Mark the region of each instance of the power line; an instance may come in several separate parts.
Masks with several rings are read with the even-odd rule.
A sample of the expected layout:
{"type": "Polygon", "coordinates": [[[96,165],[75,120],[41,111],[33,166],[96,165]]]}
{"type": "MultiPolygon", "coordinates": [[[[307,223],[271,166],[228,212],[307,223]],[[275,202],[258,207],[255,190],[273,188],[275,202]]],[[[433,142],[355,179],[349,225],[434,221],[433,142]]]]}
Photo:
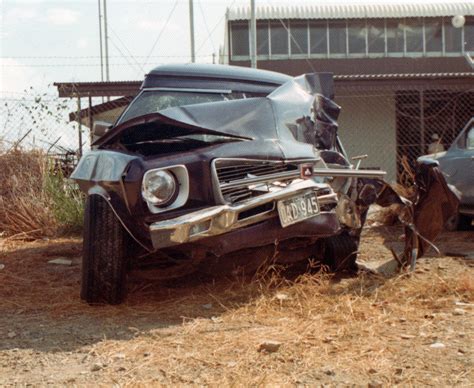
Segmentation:
{"type": "Polygon", "coordinates": [[[166,28],[178,4],[179,0],[176,0],[171,10],[163,27],[159,33],[156,39],[153,44],[151,49],[147,57],[146,58],[145,62],[147,62],[150,57],[150,56],[155,48],[156,45],[161,37],[161,36],[166,28]]]}
{"type": "MultiPolygon", "coordinates": [[[[100,58],[100,56],[0,56],[0,58],[5,59],[93,59],[100,58]]],[[[109,58],[118,58],[125,57],[129,58],[133,57],[138,58],[152,58],[173,57],[188,57],[189,55],[174,56],[158,55],[152,55],[148,56],[144,55],[109,55],[109,58]]]]}
{"type": "MultiPolygon", "coordinates": [[[[138,62],[135,57],[128,48],[125,44],[120,38],[119,36],[115,31],[109,23],[108,25],[112,32],[117,38],[127,52],[137,65],[139,66],[140,70],[144,72],[143,68],[138,62]]],[[[125,55],[119,50],[117,46],[116,47],[122,55],[123,56],[125,55]]]]}
{"type": "MultiPolygon", "coordinates": [[[[10,67],[14,68],[31,67],[93,67],[100,66],[100,63],[94,64],[80,64],[74,63],[76,64],[10,64],[3,65],[0,67],[10,67]]],[[[127,63],[122,63],[108,64],[111,66],[135,66],[135,64],[129,62],[127,63]]],[[[156,64],[156,62],[137,62],[137,65],[143,66],[152,64],[156,64]]],[[[205,58],[212,58],[214,54],[210,54],[206,55],[201,55],[198,57],[205,58]]],[[[170,56],[169,58],[187,58],[190,56],[170,56]]],[[[159,58],[164,58],[163,56],[159,58]]]]}
{"type": "Polygon", "coordinates": [[[210,39],[211,43],[214,53],[216,51],[215,48],[214,43],[212,39],[208,24],[203,10],[201,1],[198,0],[198,4],[200,9],[201,14],[203,18],[204,24],[208,35],[206,39],[206,41],[210,39]]]}
{"type": "MultiPolygon", "coordinates": [[[[114,40],[110,39],[110,36],[109,39],[114,47],[116,48],[119,53],[123,54],[120,48],[115,44],[114,40]]],[[[129,58],[125,58],[126,62],[132,67],[136,65],[131,63],[130,62],[128,59],[129,58]]],[[[110,67],[110,64],[109,65],[110,67]]]]}
{"type": "MultiPolygon", "coordinates": [[[[217,28],[222,22],[227,14],[224,13],[211,31],[210,34],[211,36],[217,28]]],[[[201,50],[207,41],[207,38],[199,47],[196,51],[196,54],[201,50]]],[[[236,2],[238,0],[234,0],[228,8],[230,10],[236,2]]],[[[197,56],[199,55],[195,55],[197,56]]]]}

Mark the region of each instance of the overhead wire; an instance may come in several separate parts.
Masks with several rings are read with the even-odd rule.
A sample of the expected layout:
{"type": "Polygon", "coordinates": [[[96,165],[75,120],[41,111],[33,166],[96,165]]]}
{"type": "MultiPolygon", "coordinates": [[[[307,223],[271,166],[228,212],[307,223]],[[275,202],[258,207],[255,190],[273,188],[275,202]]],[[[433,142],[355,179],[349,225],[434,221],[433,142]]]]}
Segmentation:
{"type": "Polygon", "coordinates": [[[208,34],[206,40],[210,40],[213,50],[214,54],[216,52],[214,44],[209,28],[204,12],[201,1],[199,0],[198,1],[198,5],[202,16],[207,33],[208,34]]]}
{"type": "MultiPolygon", "coordinates": [[[[224,13],[222,17],[219,20],[214,27],[210,32],[210,35],[212,35],[217,28],[222,22],[224,19],[226,15],[226,13],[224,13]]],[[[207,41],[207,39],[203,41],[203,42],[198,48],[196,51],[196,55],[201,50],[207,41]]],[[[228,6],[228,10],[229,10],[233,7],[237,0],[233,0],[233,1],[229,7],[228,6]]]]}
{"type": "MultiPolygon", "coordinates": [[[[117,50],[120,53],[122,53],[121,49],[118,46],[114,41],[114,40],[109,37],[109,39],[112,44],[117,50]]],[[[130,62],[127,57],[124,57],[124,58],[131,67],[134,67],[135,65],[135,64],[130,62]]],[[[140,65],[139,68],[141,67],[140,65]]],[[[109,65],[110,67],[110,64],[109,65]]]]}
{"type": "Polygon", "coordinates": [[[179,2],[179,0],[176,0],[167,18],[165,23],[162,28],[154,42],[150,51],[146,58],[145,62],[147,62],[154,50],[158,42],[169,23],[170,20],[179,2]]]}
{"type": "MultiPolygon", "coordinates": [[[[139,63],[138,62],[135,57],[128,48],[125,44],[120,38],[119,36],[115,31],[110,24],[111,23],[107,23],[107,25],[118,40],[122,45],[124,48],[128,53],[135,63],[136,63],[140,70],[144,72],[144,70],[141,64],[139,63]]],[[[123,56],[125,55],[119,50],[117,46],[115,46],[122,55],[123,56]]]]}

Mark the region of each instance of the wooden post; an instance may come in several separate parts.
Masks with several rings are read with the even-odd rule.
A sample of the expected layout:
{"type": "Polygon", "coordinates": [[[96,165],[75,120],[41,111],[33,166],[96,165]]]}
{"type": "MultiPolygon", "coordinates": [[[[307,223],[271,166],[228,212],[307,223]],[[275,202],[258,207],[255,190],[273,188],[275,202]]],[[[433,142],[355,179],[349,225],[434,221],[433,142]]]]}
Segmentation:
{"type": "Polygon", "coordinates": [[[88,111],[89,125],[89,130],[90,144],[92,144],[93,134],[93,125],[92,106],[92,100],[90,92],[88,97],[89,107],[88,111]]]}
{"type": "Polygon", "coordinates": [[[78,140],[79,144],[78,153],[79,157],[82,157],[83,152],[82,147],[82,131],[81,112],[81,99],[80,94],[77,94],[77,109],[76,120],[78,120],[78,140]]]}

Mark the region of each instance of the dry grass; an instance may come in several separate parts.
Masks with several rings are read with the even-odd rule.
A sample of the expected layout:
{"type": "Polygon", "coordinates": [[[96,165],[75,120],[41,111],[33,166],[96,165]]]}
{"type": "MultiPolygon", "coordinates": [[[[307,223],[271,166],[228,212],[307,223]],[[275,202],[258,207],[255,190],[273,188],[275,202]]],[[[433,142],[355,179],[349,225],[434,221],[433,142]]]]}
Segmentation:
{"type": "Polygon", "coordinates": [[[0,154],[0,231],[10,238],[17,239],[35,239],[54,236],[72,224],[79,224],[82,217],[82,200],[75,191],[68,188],[60,172],[52,170],[51,163],[46,154],[41,151],[26,151],[19,149],[13,149],[0,154]]]}
{"type": "Polygon", "coordinates": [[[36,151],[25,152],[15,149],[0,155],[0,231],[4,232],[9,236],[14,236],[30,238],[38,238],[46,236],[53,236],[57,230],[58,225],[50,208],[51,204],[43,189],[43,182],[48,170],[48,165],[46,157],[42,152],[36,151]]]}
{"type": "MultiPolygon", "coordinates": [[[[306,385],[350,385],[365,386],[369,383],[408,386],[467,386],[473,381],[474,301],[474,271],[467,261],[446,257],[421,259],[415,273],[388,278],[365,272],[354,278],[339,278],[324,274],[304,274],[297,277],[284,277],[273,271],[263,272],[258,279],[242,278],[210,280],[189,279],[180,283],[145,283],[132,278],[129,298],[123,306],[90,307],[78,301],[79,265],[56,267],[46,264],[51,257],[68,256],[77,264],[81,241],[62,239],[53,243],[35,242],[19,247],[9,243],[0,259],[6,266],[0,273],[0,310],[7,312],[0,319],[0,336],[5,339],[0,356],[0,382],[44,384],[118,384],[122,386],[177,385],[243,386],[306,385]],[[265,340],[280,341],[281,348],[275,353],[258,352],[258,347],[265,340]],[[21,334],[13,339],[6,337],[9,329],[21,334]],[[21,266],[17,264],[16,256],[26,257],[21,266]],[[444,343],[444,348],[431,348],[432,343],[444,343]],[[39,331],[43,340],[30,334],[39,331]],[[463,309],[459,316],[455,309],[463,309]]],[[[361,258],[366,262],[390,259],[391,255],[383,244],[383,237],[397,241],[400,228],[380,228],[366,231],[363,238],[361,258]]],[[[464,251],[474,251],[471,232],[444,234],[440,247],[462,246],[464,251]]]]}

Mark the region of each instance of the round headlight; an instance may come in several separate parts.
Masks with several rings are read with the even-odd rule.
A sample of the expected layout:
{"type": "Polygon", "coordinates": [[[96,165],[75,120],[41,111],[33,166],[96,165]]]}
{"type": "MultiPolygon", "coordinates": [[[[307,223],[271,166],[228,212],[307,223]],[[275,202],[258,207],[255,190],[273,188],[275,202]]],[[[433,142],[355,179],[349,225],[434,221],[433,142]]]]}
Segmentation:
{"type": "Polygon", "coordinates": [[[150,171],[145,174],[142,186],[142,194],[145,200],[154,205],[159,206],[163,206],[167,205],[175,199],[177,194],[177,183],[174,175],[164,170],[158,170],[156,171],[150,171]]]}

